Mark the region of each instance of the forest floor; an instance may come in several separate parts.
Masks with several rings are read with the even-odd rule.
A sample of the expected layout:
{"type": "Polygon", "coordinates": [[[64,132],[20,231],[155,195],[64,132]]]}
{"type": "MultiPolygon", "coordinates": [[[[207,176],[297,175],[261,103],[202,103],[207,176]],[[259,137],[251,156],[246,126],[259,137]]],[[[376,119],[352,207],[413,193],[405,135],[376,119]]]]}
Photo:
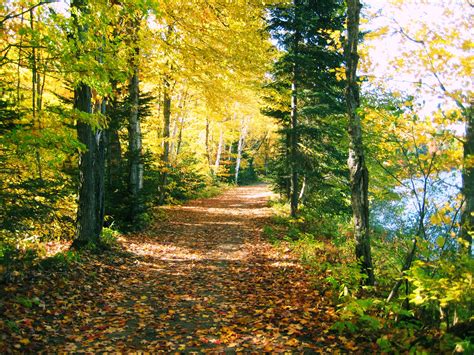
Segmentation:
{"type": "Polygon", "coordinates": [[[359,348],[354,341],[334,333],[330,328],[336,319],[336,313],[330,299],[309,278],[307,271],[289,251],[272,247],[262,235],[263,227],[271,223],[271,210],[267,205],[271,194],[265,185],[233,188],[218,197],[193,201],[185,205],[159,208],[165,214],[144,233],[120,237],[121,251],[115,250],[100,254],[87,253],[80,255],[80,260],[71,262],[65,268],[39,269],[25,273],[18,273],[8,282],[0,286],[0,352],[89,352],[108,351],[249,352],[345,352],[369,349],[370,343],[359,348]]]}

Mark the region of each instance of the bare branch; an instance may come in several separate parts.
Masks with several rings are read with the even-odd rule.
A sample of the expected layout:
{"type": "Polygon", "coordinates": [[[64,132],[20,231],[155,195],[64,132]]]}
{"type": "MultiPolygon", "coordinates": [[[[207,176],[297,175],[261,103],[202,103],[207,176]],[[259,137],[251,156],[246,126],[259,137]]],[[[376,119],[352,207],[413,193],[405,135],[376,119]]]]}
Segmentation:
{"type": "Polygon", "coordinates": [[[31,11],[38,7],[43,5],[57,2],[59,0],[43,0],[37,4],[32,6],[21,12],[17,13],[11,13],[7,15],[1,20],[0,21],[0,27],[3,26],[4,22],[6,22],[6,21],[23,15],[26,13],[31,11]]]}

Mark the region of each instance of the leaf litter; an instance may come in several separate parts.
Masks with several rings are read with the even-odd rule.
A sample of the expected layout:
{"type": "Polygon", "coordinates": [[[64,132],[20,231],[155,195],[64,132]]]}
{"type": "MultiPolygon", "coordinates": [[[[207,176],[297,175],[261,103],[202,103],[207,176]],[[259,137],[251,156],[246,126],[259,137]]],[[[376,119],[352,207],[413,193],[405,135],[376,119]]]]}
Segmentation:
{"type": "Polygon", "coordinates": [[[81,259],[66,270],[34,270],[0,286],[0,352],[95,352],[99,351],[228,352],[342,352],[358,350],[354,343],[331,331],[330,327],[336,320],[335,310],[329,299],[325,299],[310,280],[306,271],[292,254],[273,247],[261,237],[263,226],[270,223],[271,210],[268,206],[268,199],[271,194],[264,184],[230,189],[219,197],[192,201],[188,205],[163,207],[167,217],[158,221],[145,232],[119,237],[123,250],[110,251],[99,255],[91,253],[81,254],[81,259]]]}

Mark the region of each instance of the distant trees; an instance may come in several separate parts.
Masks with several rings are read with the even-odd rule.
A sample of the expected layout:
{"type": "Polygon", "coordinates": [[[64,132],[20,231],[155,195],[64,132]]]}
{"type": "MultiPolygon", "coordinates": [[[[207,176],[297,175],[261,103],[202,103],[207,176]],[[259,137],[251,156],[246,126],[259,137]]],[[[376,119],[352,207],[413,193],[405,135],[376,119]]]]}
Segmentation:
{"type": "Polygon", "coordinates": [[[162,2],[158,12],[149,1],[73,0],[69,9],[55,2],[9,2],[1,5],[0,64],[2,79],[0,90],[1,121],[0,154],[0,195],[5,202],[0,213],[1,245],[32,236],[36,238],[61,237],[74,238],[73,247],[80,248],[100,244],[102,227],[106,225],[125,230],[142,229],[149,219],[148,207],[155,203],[164,203],[192,197],[200,190],[217,181],[233,181],[238,159],[241,181],[247,181],[247,170],[263,169],[264,155],[268,156],[272,144],[260,145],[254,143],[272,139],[273,124],[259,114],[258,88],[272,54],[264,29],[264,4],[254,0],[243,6],[231,3],[200,1],[196,2],[162,2]],[[240,123],[244,117],[248,125],[247,145],[243,145],[237,160],[240,123]],[[172,27],[172,39],[165,35],[172,27]]]}

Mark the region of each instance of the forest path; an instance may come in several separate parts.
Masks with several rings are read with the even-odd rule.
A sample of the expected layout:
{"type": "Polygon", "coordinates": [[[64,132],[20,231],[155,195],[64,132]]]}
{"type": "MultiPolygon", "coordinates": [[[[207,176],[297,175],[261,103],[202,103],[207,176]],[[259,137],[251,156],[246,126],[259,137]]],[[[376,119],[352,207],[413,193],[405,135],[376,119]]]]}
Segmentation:
{"type": "Polygon", "coordinates": [[[344,338],[339,339],[328,330],[335,317],[334,309],[311,285],[305,272],[295,259],[288,254],[278,251],[265,241],[261,234],[264,225],[270,222],[271,209],[267,207],[271,193],[265,185],[232,188],[218,197],[193,201],[185,205],[165,207],[166,218],[157,222],[145,233],[122,237],[121,241],[128,252],[120,255],[111,254],[89,257],[73,269],[63,273],[38,274],[25,286],[5,288],[11,294],[16,311],[6,315],[18,324],[19,330],[4,342],[4,350],[63,352],[89,351],[205,351],[218,352],[249,351],[258,352],[281,351],[314,351],[331,352],[337,349],[350,349],[355,345],[344,338]],[[40,301],[27,308],[14,303],[20,295],[40,301]]]}

